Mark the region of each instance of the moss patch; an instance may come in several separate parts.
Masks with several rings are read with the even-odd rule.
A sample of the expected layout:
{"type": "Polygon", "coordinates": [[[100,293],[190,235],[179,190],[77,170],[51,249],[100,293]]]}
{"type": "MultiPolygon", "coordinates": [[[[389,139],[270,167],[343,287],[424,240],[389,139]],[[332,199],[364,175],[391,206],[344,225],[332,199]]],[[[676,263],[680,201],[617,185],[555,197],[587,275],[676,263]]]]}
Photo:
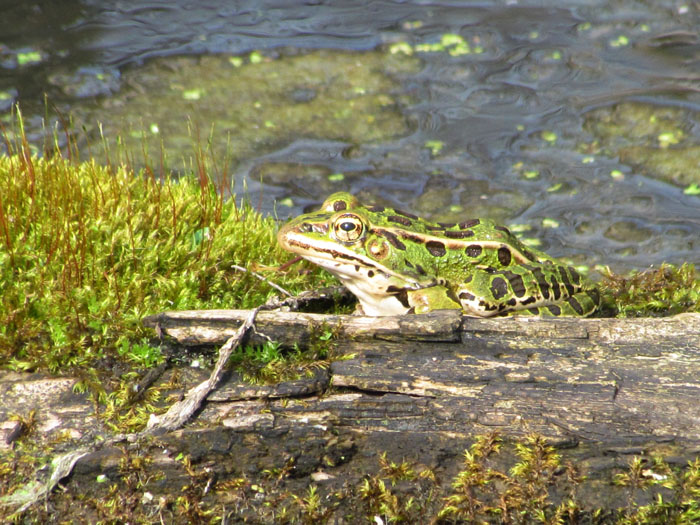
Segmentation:
{"type": "MultiPolygon", "coordinates": [[[[161,361],[160,351],[148,344],[149,333],[140,325],[143,316],[165,310],[217,308],[250,308],[264,301],[272,292],[271,288],[251,275],[232,270],[232,263],[261,271],[274,269],[290,257],[278,247],[275,238],[277,226],[273,218],[264,218],[247,204],[239,205],[223,198],[208,176],[158,179],[145,173],[137,175],[124,167],[112,170],[92,162],[74,164],[60,157],[41,159],[22,153],[9,157],[0,157],[0,342],[0,360],[10,369],[25,370],[45,369],[67,374],[124,363],[129,367],[149,367],[161,361]]],[[[302,290],[331,280],[318,271],[292,272],[284,284],[292,290],[302,290]]]]}
{"type": "Polygon", "coordinates": [[[48,505],[36,505],[15,519],[25,522],[49,522],[54,514],[70,520],[78,511],[81,520],[109,522],[219,523],[223,521],[302,524],[349,523],[554,523],[619,524],[696,523],[700,516],[700,464],[697,460],[679,468],[658,457],[634,457],[626,468],[616,468],[598,488],[584,489],[584,460],[580,466],[566,458],[545,439],[534,434],[513,443],[493,435],[479,436],[461,458],[446,466],[453,476],[409,459],[390,461],[387,452],[378,456],[378,464],[361,472],[350,472],[327,456],[326,475],[315,482],[295,474],[295,458],[279,458],[276,466],[249,468],[225,455],[217,462],[202,462],[186,454],[175,454],[168,464],[150,459],[149,453],[162,454],[162,447],[146,445],[141,449],[112,450],[95,482],[85,483],[85,476],[67,482],[65,489],[52,493],[48,505]],[[627,501],[627,507],[601,508],[595,503],[600,492],[622,495],[627,501]]]}
{"type": "Polygon", "coordinates": [[[601,286],[604,308],[616,313],[618,317],[637,317],[674,315],[685,312],[700,312],[700,278],[697,277],[694,265],[686,263],[679,267],[663,263],[658,269],[650,269],[642,272],[634,271],[626,275],[614,274],[610,272],[605,273],[601,286]]]}

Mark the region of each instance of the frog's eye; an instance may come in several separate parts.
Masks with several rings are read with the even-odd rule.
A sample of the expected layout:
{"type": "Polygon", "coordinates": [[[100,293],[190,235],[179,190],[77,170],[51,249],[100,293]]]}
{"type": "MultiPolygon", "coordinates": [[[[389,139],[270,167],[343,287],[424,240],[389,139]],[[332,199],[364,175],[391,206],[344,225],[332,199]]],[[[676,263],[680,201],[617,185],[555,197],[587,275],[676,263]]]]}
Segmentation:
{"type": "Polygon", "coordinates": [[[334,235],[337,240],[343,242],[353,242],[359,239],[362,235],[364,231],[364,225],[361,219],[355,215],[342,215],[335,220],[334,227],[334,235]]]}

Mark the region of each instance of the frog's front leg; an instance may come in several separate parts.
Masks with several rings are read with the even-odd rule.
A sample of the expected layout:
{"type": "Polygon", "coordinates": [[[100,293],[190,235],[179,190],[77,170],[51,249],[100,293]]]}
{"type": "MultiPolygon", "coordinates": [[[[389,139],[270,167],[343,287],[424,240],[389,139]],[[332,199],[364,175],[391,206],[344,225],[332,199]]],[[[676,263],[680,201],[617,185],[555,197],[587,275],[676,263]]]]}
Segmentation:
{"type": "Polygon", "coordinates": [[[442,285],[436,285],[416,290],[406,290],[407,299],[412,311],[417,314],[429,312],[433,310],[450,309],[462,309],[462,306],[453,291],[447,287],[442,285]]]}

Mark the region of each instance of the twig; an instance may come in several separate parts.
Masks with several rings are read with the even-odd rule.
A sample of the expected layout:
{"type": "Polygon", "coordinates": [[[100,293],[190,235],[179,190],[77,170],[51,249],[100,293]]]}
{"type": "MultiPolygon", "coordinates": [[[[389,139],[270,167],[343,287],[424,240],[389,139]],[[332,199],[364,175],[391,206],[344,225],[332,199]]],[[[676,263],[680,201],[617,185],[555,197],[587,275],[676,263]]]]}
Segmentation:
{"type": "Polygon", "coordinates": [[[238,346],[254,323],[256,317],[262,306],[259,306],[252,310],[240,328],[226,342],[219,350],[219,356],[216,364],[209,378],[188,391],[184,399],[172,405],[166,413],[159,416],[152,414],[148,422],[145,434],[151,434],[162,429],[169,431],[174,430],[184,425],[194,413],[198,410],[202,403],[219,382],[225,365],[234,349],[238,346]]]}
{"type": "Polygon", "coordinates": [[[20,505],[19,507],[9,518],[18,516],[29,508],[33,504],[48,496],[55,486],[59,483],[61,479],[69,475],[77,461],[92,451],[88,448],[80,448],[80,449],[67,453],[56,458],[52,462],[53,468],[49,479],[45,484],[37,481],[30,483],[21,490],[17,490],[13,493],[0,499],[0,506],[20,505]]]}
{"type": "Polygon", "coordinates": [[[286,290],[263,276],[258,273],[241,266],[235,265],[230,266],[235,270],[251,273],[252,275],[265,282],[272,287],[289,297],[293,297],[293,294],[292,294],[286,290]]]}

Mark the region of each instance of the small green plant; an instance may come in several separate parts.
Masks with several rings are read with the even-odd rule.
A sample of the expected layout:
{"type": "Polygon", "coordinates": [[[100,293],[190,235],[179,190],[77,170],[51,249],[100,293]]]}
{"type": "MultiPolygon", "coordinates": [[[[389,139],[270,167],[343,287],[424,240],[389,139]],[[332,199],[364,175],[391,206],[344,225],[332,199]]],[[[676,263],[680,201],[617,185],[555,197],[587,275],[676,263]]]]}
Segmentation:
{"type": "Polygon", "coordinates": [[[668,264],[663,264],[657,269],[652,269],[642,272],[632,272],[628,275],[618,275],[609,271],[605,274],[601,286],[605,306],[621,317],[660,316],[674,315],[685,312],[700,312],[700,281],[692,264],[685,263],[679,267],[668,264]]]}
{"type": "Polygon", "coordinates": [[[293,498],[300,510],[300,518],[302,524],[309,525],[315,525],[319,523],[323,523],[329,516],[333,508],[326,507],[323,503],[315,485],[310,485],[307,490],[306,497],[300,497],[292,494],[293,498]]]}
{"type": "Polygon", "coordinates": [[[379,461],[381,468],[381,475],[391,480],[392,485],[401,480],[412,480],[416,479],[416,474],[410,462],[404,461],[398,463],[388,460],[386,451],[379,456],[379,461]]]}
{"type": "Polygon", "coordinates": [[[268,341],[260,345],[243,347],[234,352],[229,361],[230,366],[242,375],[245,380],[253,383],[268,384],[297,379],[306,376],[311,376],[316,369],[329,367],[331,359],[335,358],[335,341],[337,337],[337,328],[333,329],[323,325],[319,327],[312,327],[307,343],[303,347],[295,343],[291,348],[282,346],[279,342],[268,341]]]}
{"type": "Polygon", "coordinates": [[[700,522],[700,457],[691,462],[685,470],[671,468],[663,459],[655,458],[649,461],[636,456],[630,463],[628,470],[615,476],[614,484],[628,488],[628,503],[626,508],[621,510],[617,524],[628,525],[644,523],[671,523],[689,525],[700,522]],[[658,491],[654,500],[646,505],[637,506],[636,502],[640,494],[648,491],[656,487],[662,487],[670,492],[665,495],[658,491]]]}
{"type": "Polygon", "coordinates": [[[482,522],[490,515],[496,515],[500,510],[484,501],[485,494],[493,497],[496,490],[494,483],[508,479],[507,476],[487,466],[487,460],[491,455],[499,452],[501,447],[501,440],[497,434],[492,434],[478,437],[475,443],[464,453],[462,469],[455,477],[452,483],[452,493],[445,498],[445,504],[438,514],[441,519],[453,518],[476,523],[482,522]]]}
{"type": "Polygon", "coordinates": [[[297,345],[291,348],[285,348],[276,342],[266,342],[258,346],[246,346],[236,351],[231,357],[229,362],[233,369],[239,372],[246,381],[258,384],[270,384],[297,379],[311,373],[316,369],[328,367],[328,361],[321,361],[314,358],[314,354],[302,349],[297,345]]]}
{"type": "MultiPolygon", "coordinates": [[[[673,467],[658,458],[634,458],[629,465],[596,486],[617,494],[616,500],[628,502],[620,508],[602,509],[577,497],[576,490],[585,479],[543,437],[533,434],[515,442],[504,442],[496,433],[478,437],[464,454],[451,483],[443,485],[432,470],[409,460],[392,461],[386,452],[378,457],[378,467],[360,477],[332,478],[320,483],[295,477],[294,459],[288,457],[256,474],[240,465],[224,474],[210,463],[197,463],[182,451],[174,457],[183,475],[178,489],[159,494],[159,484],[164,478],[157,459],[153,460],[145,448],[122,447],[116,470],[97,473],[95,483],[89,487],[67,484],[63,490],[52,492],[48,506],[37,505],[21,516],[24,522],[46,522],[49,509],[79,509],[89,521],[121,522],[151,522],[155,512],[162,513],[155,520],[178,523],[221,522],[223,515],[236,522],[325,524],[337,522],[340,517],[348,523],[428,523],[439,524],[468,523],[632,525],[697,524],[700,516],[700,458],[682,467],[673,467]]],[[[14,477],[18,468],[26,478],[30,466],[14,450],[0,456],[0,493],[7,488],[2,476],[14,477]]],[[[35,451],[32,467],[46,460],[35,451]]],[[[155,444],[155,450],[162,451],[161,445],[155,444]]],[[[440,468],[451,468],[445,462],[440,468]]]]}

